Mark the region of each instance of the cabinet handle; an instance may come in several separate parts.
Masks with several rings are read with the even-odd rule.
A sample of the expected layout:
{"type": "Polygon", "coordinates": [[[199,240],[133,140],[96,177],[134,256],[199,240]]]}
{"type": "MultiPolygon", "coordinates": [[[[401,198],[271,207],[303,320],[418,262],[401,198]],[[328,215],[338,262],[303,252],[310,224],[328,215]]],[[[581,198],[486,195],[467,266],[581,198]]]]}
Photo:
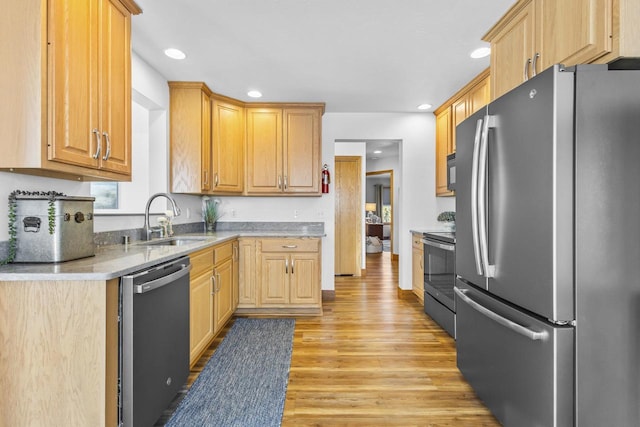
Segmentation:
{"type": "Polygon", "coordinates": [[[287,175],[284,175],[284,189],[287,190],[288,188],[288,182],[287,175]]]}
{"type": "Polygon", "coordinates": [[[281,177],[282,176],[278,175],[278,189],[282,189],[282,184],[281,177]]]}
{"type": "Polygon", "coordinates": [[[285,273],[288,274],[288,259],[289,258],[285,259],[285,273]]]}
{"type": "Polygon", "coordinates": [[[293,276],[294,272],[295,261],[293,258],[291,261],[291,273],[293,276]]]}
{"type": "Polygon", "coordinates": [[[219,292],[221,289],[221,282],[219,273],[216,273],[216,281],[217,287],[216,292],[219,292]]]}
{"type": "Polygon", "coordinates": [[[217,286],[215,275],[213,275],[210,277],[210,281],[212,285],[212,290],[211,295],[215,295],[217,286]]]}
{"type": "Polygon", "coordinates": [[[293,249],[297,248],[297,245],[282,245],[282,248],[293,249]]]}
{"type": "Polygon", "coordinates": [[[214,178],[214,186],[217,187],[219,182],[218,173],[215,173],[214,178]]]}
{"type": "Polygon", "coordinates": [[[106,150],[105,154],[102,159],[107,161],[110,156],[110,153],[111,147],[109,135],[107,132],[103,132],[103,136],[105,137],[106,143],[106,150]]]}
{"type": "Polygon", "coordinates": [[[97,147],[95,152],[92,157],[95,159],[98,159],[101,149],[101,137],[100,133],[97,128],[95,128],[91,131],[94,133],[97,147]]]}
{"type": "Polygon", "coordinates": [[[524,71],[523,75],[524,81],[527,81],[529,78],[529,65],[532,62],[530,58],[526,58],[528,59],[525,61],[524,71]]]}
{"type": "Polygon", "coordinates": [[[233,260],[236,261],[238,260],[238,247],[239,246],[235,245],[233,247],[233,260]]]}
{"type": "Polygon", "coordinates": [[[537,61],[540,56],[540,54],[536,52],[533,59],[532,68],[533,72],[533,76],[536,76],[537,74],[537,61]]]}
{"type": "Polygon", "coordinates": [[[208,183],[208,170],[204,170],[204,184],[207,185],[208,183]]]}

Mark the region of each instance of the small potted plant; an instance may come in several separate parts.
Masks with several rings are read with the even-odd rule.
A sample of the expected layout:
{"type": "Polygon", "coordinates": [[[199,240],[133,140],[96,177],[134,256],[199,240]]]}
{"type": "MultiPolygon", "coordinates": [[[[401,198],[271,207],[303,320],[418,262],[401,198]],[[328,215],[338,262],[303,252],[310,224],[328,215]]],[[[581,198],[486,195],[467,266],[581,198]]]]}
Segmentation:
{"type": "Polygon", "coordinates": [[[219,199],[211,199],[205,196],[203,199],[203,217],[207,233],[208,232],[212,232],[216,230],[216,224],[218,220],[223,214],[219,205],[221,203],[219,199]]]}
{"type": "Polygon", "coordinates": [[[455,212],[451,211],[444,211],[439,214],[437,218],[437,221],[441,222],[445,228],[451,230],[451,231],[455,231],[455,212]]]}

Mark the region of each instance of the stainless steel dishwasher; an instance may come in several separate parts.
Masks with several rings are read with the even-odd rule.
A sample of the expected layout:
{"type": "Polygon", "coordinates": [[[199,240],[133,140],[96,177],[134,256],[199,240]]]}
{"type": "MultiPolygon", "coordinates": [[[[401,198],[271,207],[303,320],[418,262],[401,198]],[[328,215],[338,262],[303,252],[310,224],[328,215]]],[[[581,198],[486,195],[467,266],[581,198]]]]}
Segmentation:
{"type": "Polygon", "coordinates": [[[120,289],[119,378],[119,425],[126,427],[152,426],[172,400],[186,381],[189,373],[189,272],[191,268],[188,255],[121,278],[120,289]]]}

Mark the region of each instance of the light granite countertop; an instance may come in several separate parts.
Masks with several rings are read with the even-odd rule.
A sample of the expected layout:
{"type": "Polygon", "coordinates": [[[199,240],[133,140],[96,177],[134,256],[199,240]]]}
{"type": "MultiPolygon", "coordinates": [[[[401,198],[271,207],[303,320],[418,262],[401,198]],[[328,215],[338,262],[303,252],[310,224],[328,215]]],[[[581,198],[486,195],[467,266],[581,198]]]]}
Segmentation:
{"type": "MultiPolygon", "coordinates": [[[[282,230],[274,231],[264,230],[256,231],[243,230],[239,231],[222,231],[210,233],[192,233],[176,235],[174,238],[186,237],[191,238],[186,244],[178,246],[159,245],[155,246],[148,246],[150,242],[136,241],[129,244],[110,245],[97,247],[95,256],[86,258],[58,263],[39,264],[35,263],[23,263],[10,264],[0,267],[0,281],[36,281],[59,280],[108,280],[138,271],[188,254],[201,249],[241,237],[323,237],[325,234],[312,231],[286,231],[282,230]]],[[[151,242],[164,239],[155,239],[151,242]]]]}

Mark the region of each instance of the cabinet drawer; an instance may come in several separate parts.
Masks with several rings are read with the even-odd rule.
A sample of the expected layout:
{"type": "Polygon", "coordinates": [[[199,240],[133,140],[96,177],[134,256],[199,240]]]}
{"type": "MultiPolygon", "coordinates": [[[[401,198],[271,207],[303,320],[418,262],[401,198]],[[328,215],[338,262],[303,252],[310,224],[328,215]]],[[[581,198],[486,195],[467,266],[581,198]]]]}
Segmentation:
{"type": "Polygon", "coordinates": [[[218,246],[213,247],[213,263],[216,265],[221,262],[232,257],[233,253],[233,242],[229,242],[218,246]]]}
{"type": "Polygon", "coordinates": [[[189,256],[192,268],[190,274],[191,277],[196,277],[208,271],[211,271],[213,266],[213,248],[207,248],[200,251],[190,254],[189,256]]]}
{"type": "Polygon", "coordinates": [[[420,234],[414,234],[416,233],[412,234],[412,247],[418,249],[423,250],[422,235],[420,234]]]}
{"type": "Polygon", "coordinates": [[[261,242],[261,252],[318,252],[319,244],[319,239],[263,239],[261,242]]]}

